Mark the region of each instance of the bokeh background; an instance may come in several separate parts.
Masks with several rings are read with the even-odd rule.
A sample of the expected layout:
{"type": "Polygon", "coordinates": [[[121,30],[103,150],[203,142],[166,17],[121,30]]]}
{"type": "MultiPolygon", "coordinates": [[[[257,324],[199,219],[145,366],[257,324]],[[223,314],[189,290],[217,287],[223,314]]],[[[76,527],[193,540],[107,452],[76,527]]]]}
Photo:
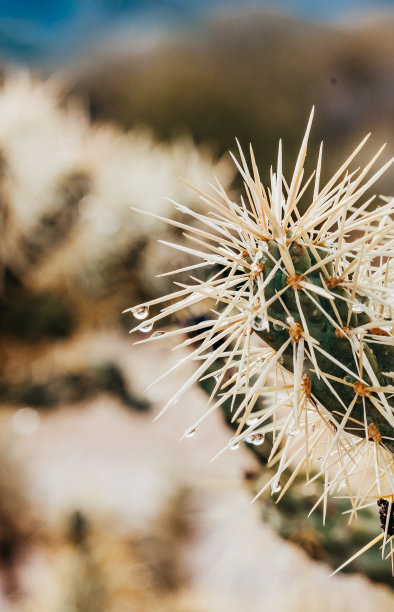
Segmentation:
{"type": "MultiPolygon", "coordinates": [[[[240,185],[227,151],[236,151],[235,136],[246,149],[251,142],[263,177],[268,176],[280,136],[284,140],[285,172],[290,173],[312,104],[317,108],[309,153],[311,169],[324,139],[324,177],[328,177],[368,132],[373,133],[360,162],[386,141],[391,155],[394,118],[394,1],[388,0],[241,2],[226,0],[0,0],[0,440],[0,610],[28,612],[204,612],[349,610],[393,610],[394,599],[390,569],[373,550],[331,580],[330,572],[374,536],[379,528],[377,511],[365,511],[355,527],[348,527],[340,500],[330,505],[325,529],[318,510],[309,520],[307,514],[319,495],[319,483],[306,489],[300,480],[278,507],[268,498],[250,507],[251,494],[262,471],[246,447],[209,462],[231,433],[220,414],[212,417],[193,438],[177,441],[206,402],[206,389],[195,387],[160,421],[151,421],[188,373],[187,368],[144,392],[150,383],[184,354],[168,342],[134,345],[133,316],[120,314],[129,306],[172,289],[171,277],[156,277],[189,261],[161,244],[157,240],[183,241],[182,232],[130,210],[135,207],[166,216],[178,217],[168,197],[199,209],[201,202],[183,179],[204,190],[216,175],[234,195],[240,185]]],[[[393,194],[393,172],[381,178],[378,193],[393,194]]]]}

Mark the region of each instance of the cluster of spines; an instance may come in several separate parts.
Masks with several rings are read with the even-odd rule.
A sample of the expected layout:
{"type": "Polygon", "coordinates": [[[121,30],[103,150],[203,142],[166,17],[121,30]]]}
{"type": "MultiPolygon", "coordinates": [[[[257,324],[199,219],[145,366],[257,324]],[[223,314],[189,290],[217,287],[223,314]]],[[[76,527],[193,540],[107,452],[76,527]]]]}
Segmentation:
{"type": "MultiPolygon", "coordinates": [[[[290,185],[284,180],[280,145],[277,173],[271,172],[271,190],[265,190],[251,150],[252,174],[241,151],[241,163],[236,162],[245,184],[246,201],[233,202],[218,182],[215,188],[219,198],[200,193],[210,212],[205,216],[175,205],[205,225],[204,229],[168,219],[171,224],[186,230],[186,237],[198,245],[199,250],[177,245],[170,245],[203,260],[189,269],[214,266],[212,275],[203,280],[192,277],[192,283],[165,297],[137,307],[133,312],[148,317],[148,308],[162,302],[171,302],[160,313],[137,326],[136,330],[150,331],[154,323],[187,307],[192,308],[213,301],[213,316],[186,328],[169,330],[164,336],[194,334],[180,343],[181,347],[196,345],[194,350],[180,360],[179,365],[188,359],[202,361],[196,372],[164,407],[163,412],[175,402],[190,385],[206,376],[215,376],[215,384],[206,410],[186,434],[195,430],[201,421],[231,398],[237,431],[225,448],[234,448],[242,440],[272,432],[274,439],[269,461],[278,463],[276,475],[269,484],[273,492],[279,491],[279,479],[284,470],[294,466],[293,475],[279,495],[284,494],[294,477],[304,468],[311,481],[322,474],[326,484],[320,500],[327,505],[327,496],[346,486],[354,517],[359,508],[394,495],[393,455],[394,444],[393,392],[394,350],[392,339],[393,318],[390,300],[393,277],[390,261],[393,253],[394,235],[390,218],[393,208],[392,199],[378,209],[370,210],[371,198],[356,208],[355,203],[389,166],[390,161],[364,182],[365,177],[382,152],[383,147],[361,171],[348,172],[350,163],[365,141],[352,154],[323,189],[319,187],[322,155],[320,149],[311,204],[302,216],[297,206],[313,176],[302,184],[310,120],[290,185]],[[324,446],[321,468],[315,476],[310,477],[317,450],[324,446]],[[268,406],[256,412],[256,403],[261,394],[273,398],[268,406]],[[212,365],[222,363],[213,374],[212,365]],[[374,483],[366,485],[372,473],[374,483]]],[[[387,530],[384,535],[383,551],[388,541],[387,530]]]]}

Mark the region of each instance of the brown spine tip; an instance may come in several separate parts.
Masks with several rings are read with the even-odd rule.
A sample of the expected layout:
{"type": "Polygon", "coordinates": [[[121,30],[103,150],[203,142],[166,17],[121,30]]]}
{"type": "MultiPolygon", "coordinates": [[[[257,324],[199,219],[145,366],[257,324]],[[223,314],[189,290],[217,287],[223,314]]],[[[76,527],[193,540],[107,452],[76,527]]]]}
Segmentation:
{"type": "Polygon", "coordinates": [[[353,388],[356,393],[362,397],[367,397],[370,395],[370,391],[368,385],[358,380],[353,384],[353,388]]]}
{"type": "Polygon", "coordinates": [[[299,342],[299,341],[302,337],[303,333],[303,329],[300,323],[296,322],[297,323],[293,324],[289,330],[289,332],[291,339],[295,342],[299,342]]]}
{"type": "Polygon", "coordinates": [[[348,335],[350,331],[350,328],[345,326],[335,330],[335,335],[339,338],[348,338],[348,335]]]}
{"type": "Polygon", "coordinates": [[[369,331],[370,334],[380,336],[384,336],[389,337],[390,335],[388,332],[380,328],[371,328],[369,331]]]}
{"type": "Polygon", "coordinates": [[[378,428],[375,423],[370,423],[368,426],[368,435],[369,439],[371,439],[375,442],[381,443],[382,441],[382,437],[378,428]]]}
{"type": "Polygon", "coordinates": [[[301,275],[295,274],[296,275],[288,276],[286,279],[286,284],[296,289],[298,288],[303,277],[301,275]]]}
{"type": "Polygon", "coordinates": [[[334,288],[340,285],[342,281],[342,279],[340,278],[335,278],[331,277],[333,278],[328,278],[324,279],[325,284],[330,288],[334,288]]]}
{"type": "Polygon", "coordinates": [[[311,395],[311,381],[309,377],[305,372],[302,377],[302,382],[301,387],[305,394],[308,399],[311,395]]]}

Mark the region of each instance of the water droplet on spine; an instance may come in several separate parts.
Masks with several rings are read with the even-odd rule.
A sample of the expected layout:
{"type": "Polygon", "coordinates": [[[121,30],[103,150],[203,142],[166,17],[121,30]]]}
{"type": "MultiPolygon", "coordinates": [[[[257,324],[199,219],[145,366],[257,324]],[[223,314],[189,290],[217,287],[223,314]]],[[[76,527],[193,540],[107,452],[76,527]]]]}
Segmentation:
{"type": "Polygon", "coordinates": [[[188,430],[185,432],[185,437],[189,437],[189,438],[194,436],[196,434],[196,430],[197,429],[193,428],[188,430]]]}
{"type": "Polygon", "coordinates": [[[262,331],[266,329],[268,329],[268,320],[265,318],[256,317],[252,325],[252,329],[255,331],[262,331]]]}
{"type": "Polygon", "coordinates": [[[272,484],[271,489],[272,493],[276,493],[280,491],[282,487],[280,481],[274,481],[272,484]]]}
{"type": "Polygon", "coordinates": [[[139,327],[139,330],[144,333],[149,333],[152,329],[153,327],[153,323],[149,321],[139,327]]]}
{"type": "Polygon", "coordinates": [[[247,441],[248,442],[256,446],[259,446],[263,444],[265,440],[265,435],[262,433],[255,433],[248,436],[247,441]]]}
{"type": "Polygon", "coordinates": [[[292,436],[296,436],[300,433],[300,429],[298,427],[294,426],[288,431],[288,435],[292,436]]]}
{"type": "Polygon", "coordinates": [[[355,302],[352,307],[352,311],[356,313],[362,312],[363,310],[363,305],[361,303],[357,302],[355,302]]]}
{"type": "Polygon", "coordinates": [[[239,443],[237,442],[233,444],[230,447],[230,449],[234,451],[235,449],[236,451],[239,447],[239,443]]]}
{"type": "Polygon", "coordinates": [[[257,424],[258,420],[258,418],[253,416],[251,416],[246,420],[246,424],[249,426],[257,424]]]}
{"type": "Polygon", "coordinates": [[[151,337],[153,338],[155,337],[159,337],[165,335],[166,332],[162,331],[157,331],[153,333],[151,337]]]}
{"type": "Polygon", "coordinates": [[[135,308],[132,312],[135,318],[141,320],[146,319],[149,313],[149,307],[147,306],[140,306],[142,307],[135,308]]]}

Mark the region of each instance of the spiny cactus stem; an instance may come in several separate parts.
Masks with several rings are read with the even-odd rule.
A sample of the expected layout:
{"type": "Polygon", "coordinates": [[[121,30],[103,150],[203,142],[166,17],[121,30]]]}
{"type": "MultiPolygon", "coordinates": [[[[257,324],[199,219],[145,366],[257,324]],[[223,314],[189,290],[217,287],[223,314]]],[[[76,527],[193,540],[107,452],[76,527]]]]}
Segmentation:
{"type": "MultiPolygon", "coordinates": [[[[389,344],[367,344],[361,335],[352,334],[352,330],[371,321],[366,312],[354,313],[346,301],[351,297],[341,286],[341,277],[333,277],[333,267],[331,262],[326,264],[329,277],[323,280],[319,267],[315,266],[316,258],[309,247],[297,243],[289,247],[295,274],[284,275],[284,266],[280,267],[268,284],[264,295],[265,301],[275,297],[281,289],[288,287],[267,309],[268,329],[254,330],[268,345],[277,350],[291,337],[291,342],[282,354],[281,363],[289,371],[294,373],[294,344],[305,338],[311,357],[304,357],[301,377],[311,387],[308,395],[327,409],[335,426],[345,417],[344,429],[359,437],[370,439],[385,446],[394,455],[394,428],[389,414],[385,415],[377,407],[376,396],[384,389],[388,389],[391,381],[382,371],[394,372],[394,347],[389,344]],[[359,366],[352,342],[354,338],[358,345],[359,362],[363,365],[362,359],[367,359],[378,385],[374,384],[368,369],[361,367],[358,376],[359,366]],[[312,286],[319,287],[324,290],[314,294],[314,302],[303,289],[305,282],[312,286]],[[334,327],[335,318],[338,322],[334,327]]],[[[267,279],[275,263],[282,258],[277,241],[271,240],[266,243],[268,248],[259,261],[260,274],[267,279]]],[[[390,335],[384,329],[372,328],[368,333],[383,337],[390,335]]],[[[365,298],[357,293],[353,296],[360,304],[365,298]]],[[[394,407],[393,398],[387,398],[388,405],[394,407]]]]}

